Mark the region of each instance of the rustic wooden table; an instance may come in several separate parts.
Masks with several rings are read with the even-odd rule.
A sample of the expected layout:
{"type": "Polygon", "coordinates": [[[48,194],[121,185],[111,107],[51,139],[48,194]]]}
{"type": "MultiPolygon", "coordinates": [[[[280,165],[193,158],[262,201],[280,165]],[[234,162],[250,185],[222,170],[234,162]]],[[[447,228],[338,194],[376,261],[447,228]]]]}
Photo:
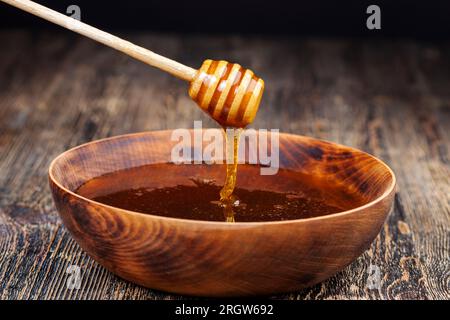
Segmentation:
{"type": "MultiPolygon", "coordinates": [[[[449,210],[450,74],[450,43],[433,44],[407,41],[378,41],[243,37],[172,36],[149,34],[127,35],[130,40],[192,66],[199,66],[205,57],[236,61],[257,71],[266,82],[266,92],[254,128],[279,128],[284,131],[326,139],[359,148],[380,157],[392,167],[398,177],[398,189],[393,210],[379,235],[368,250],[350,266],[332,278],[311,288],[275,297],[285,299],[450,299],[450,214],[449,210]],[[379,274],[380,287],[370,285],[379,274]]],[[[105,47],[70,33],[32,33],[20,31],[2,31],[0,57],[0,299],[176,299],[180,296],[149,290],[120,279],[97,264],[84,253],[64,228],[53,205],[47,182],[47,171],[50,161],[64,150],[91,140],[131,132],[193,126],[193,120],[204,120],[204,126],[215,126],[188,98],[186,84],[105,47]],[[80,265],[82,280],[80,290],[69,290],[66,285],[69,265],[80,265]]]]}

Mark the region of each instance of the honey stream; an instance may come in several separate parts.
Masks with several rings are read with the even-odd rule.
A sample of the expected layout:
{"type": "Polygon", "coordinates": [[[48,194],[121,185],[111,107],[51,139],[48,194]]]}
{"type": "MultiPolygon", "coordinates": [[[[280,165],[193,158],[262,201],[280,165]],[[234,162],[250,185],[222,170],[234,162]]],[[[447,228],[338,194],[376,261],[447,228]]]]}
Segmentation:
{"type": "Polygon", "coordinates": [[[240,129],[231,129],[225,130],[226,146],[226,177],[224,185],[220,192],[220,204],[223,208],[224,215],[225,221],[230,223],[235,222],[234,216],[234,212],[233,207],[238,205],[239,201],[235,195],[232,194],[236,185],[238,164],[238,155],[239,141],[241,133],[243,129],[239,128],[240,129]]]}

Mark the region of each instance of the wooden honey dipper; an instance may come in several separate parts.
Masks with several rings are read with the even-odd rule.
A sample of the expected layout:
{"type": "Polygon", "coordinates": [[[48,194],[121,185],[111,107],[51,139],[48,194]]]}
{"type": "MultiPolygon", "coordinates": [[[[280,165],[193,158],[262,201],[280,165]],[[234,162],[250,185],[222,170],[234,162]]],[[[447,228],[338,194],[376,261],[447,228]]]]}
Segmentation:
{"type": "Polygon", "coordinates": [[[115,36],[60,13],[29,0],[0,0],[13,6],[92,39],[113,48],[147,64],[167,72],[183,80],[190,82],[189,95],[199,106],[221,125],[225,127],[244,127],[254,120],[264,89],[264,84],[263,80],[255,76],[251,70],[243,68],[238,64],[219,61],[205,60],[199,70],[194,69],[115,36]]]}

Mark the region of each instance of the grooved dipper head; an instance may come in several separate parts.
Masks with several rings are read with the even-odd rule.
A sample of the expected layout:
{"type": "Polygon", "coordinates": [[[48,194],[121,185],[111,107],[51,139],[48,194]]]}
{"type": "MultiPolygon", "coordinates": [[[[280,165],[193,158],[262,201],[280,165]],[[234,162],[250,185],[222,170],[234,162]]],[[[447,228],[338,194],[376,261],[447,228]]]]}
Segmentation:
{"type": "Polygon", "coordinates": [[[254,75],[251,70],[242,68],[239,64],[235,64],[222,61],[205,60],[190,85],[189,92],[190,97],[206,112],[221,125],[225,127],[244,127],[253,121],[259,106],[264,89],[264,81],[254,75]]]}

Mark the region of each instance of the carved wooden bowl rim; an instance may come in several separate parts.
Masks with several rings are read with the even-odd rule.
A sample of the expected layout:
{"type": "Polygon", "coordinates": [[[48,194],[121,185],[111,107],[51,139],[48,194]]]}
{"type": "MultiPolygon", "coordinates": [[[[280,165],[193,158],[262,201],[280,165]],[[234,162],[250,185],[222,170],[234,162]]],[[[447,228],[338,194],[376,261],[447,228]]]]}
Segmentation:
{"type": "MultiPolygon", "coordinates": [[[[63,152],[56,157],[50,164],[48,172],[49,178],[58,188],[65,192],[82,201],[86,201],[92,205],[114,210],[118,212],[134,215],[142,216],[153,219],[168,220],[166,221],[174,220],[178,222],[197,224],[202,224],[226,226],[230,228],[251,225],[268,225],[283,224],[306,223],[318,220],[325,220],[343,216],[350,215],[356,212],[364,210],[373,206],[382,201],[392,193],[396,186],[396,177],[393,171],[388,165],[378,158],[364,151],[327,140],[289,133],[279,133],[280,136],[288,136],[313,141],[328,143],[337,148],[344,148],[362,154],[364,154],[375,160],[380,164],[383,165],[391,177],[391,183],[382,194],[371,201],[363,205],[352,209],[326,215],[314,217],[277,221],[243,222],[225,223],[222,221],[212,221],[189,219],[176,218],[137,212],[107,205],[103,203],[95,201],[80,195],[73,191],[65,187],[54,177],[53,172],[58,160],[70,153],[92,144],[96,144],[115,139],[124,139],[137,136],[142,136],[151,135],[159,133],[163,134],[173,131],[172,128],[167,130],[159,130],[147,131],[118,135],[95,140],[78,145],[63,152]]],[[[203,130],[213,129],[216,130],[222,130],[215,128],[203,128],[203,130]]],[[[196,129],[189,129],[190,133],[196,129]]]]}

